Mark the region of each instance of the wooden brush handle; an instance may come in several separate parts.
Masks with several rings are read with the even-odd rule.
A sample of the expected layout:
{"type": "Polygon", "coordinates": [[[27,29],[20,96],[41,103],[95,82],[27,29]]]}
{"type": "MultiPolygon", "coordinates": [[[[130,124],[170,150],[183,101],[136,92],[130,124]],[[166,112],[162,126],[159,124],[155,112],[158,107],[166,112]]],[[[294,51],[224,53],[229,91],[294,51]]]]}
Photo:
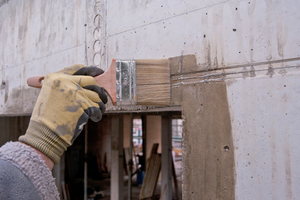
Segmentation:
{"type": "MultiPolygon", "coordinates": [[[[116,61],[117,60],[113,59],[111,64],[109,68],[102,74],[95,77],[94,78],[99,85],[104,89],[111,99],[114,106],[117,102],[116,95],[116,61]]],[[[39,75],[41,76],[37,76],[31,77],[27,79],[27,83],[29,86],[37,88],[41,88],[42,86],[42,81],[44,80],[45,76],[46,75],[39,75]]]]}
{"type": "Polygon", "coordinates": [[[43,81],[45,77],[44,75],[39,75],[41,76],[36,76],[28,78],[27,80],[27,84],[32,87],[39,88],[43,87],[42,86],[42,81],[43,81]]]}
{"type": "Polygon", "coordinates": [[[116,91],[116,61],[117,60],[113,59],[109,68],[102,74],[98,76],[94,77],[96,81],[101,87],[105,89],[106,92],[110,97],[112,101],[113,105],[115,105],[117,104],[116,91]]]}

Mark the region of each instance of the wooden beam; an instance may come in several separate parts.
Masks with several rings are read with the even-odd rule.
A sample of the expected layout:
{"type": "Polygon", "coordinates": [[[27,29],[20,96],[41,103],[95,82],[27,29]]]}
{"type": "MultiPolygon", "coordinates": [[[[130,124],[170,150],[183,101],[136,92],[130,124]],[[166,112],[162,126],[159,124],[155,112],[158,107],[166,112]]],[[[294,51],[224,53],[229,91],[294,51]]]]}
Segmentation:
{"type": "Polygon", "coordinates": [[[147,163],[147,166],[145,176],[140,193],[139,199],[147,199],[153,197],[156,187],[160,171],[161,167],[161,155],[157,154],[158,144],[153,144],[150,157],[147,163]]]}
{"type": "Polygon", "coordinates": [[[123,152],[123,116],[121,113],[120,115],[116,115],[112,116],[111,121],[111,128],[112,132],[111,137],[111,199],[118,200],[124,200],[123,193],[124,182],[123,177],[123,161],[124,157],[123,152]]]}
{"type": "Polygon", "coordinates": [[[176,199],[178,200],[180,199],[179,194],[178,184],[176,174],[174,162],[173,158],[171,155],[172,163],[172,172],[174,185],[175,189],[176,199]]]}
{"type": "Polygon", "coordinates": [[[147,156],[146,158],[147,152],[147,136],[146,115],[142,115],[141,117],[142,123],[142,142],[143,158],[144,158],[143,161],[145,162],[141,163],[141,169],[142,171],[146,171],[146,164],[147,156]]]}
{"type": "Polygon", "coordinates": [[[162,172],[161,179],[161,192],[162,190],[161,199],[164,200],[168,200],[172,199],[172,128],[171,119],[172,119],[170,115],[163,115],[162,118],[162,146],[162,161],[161,172],[162,172]]]}

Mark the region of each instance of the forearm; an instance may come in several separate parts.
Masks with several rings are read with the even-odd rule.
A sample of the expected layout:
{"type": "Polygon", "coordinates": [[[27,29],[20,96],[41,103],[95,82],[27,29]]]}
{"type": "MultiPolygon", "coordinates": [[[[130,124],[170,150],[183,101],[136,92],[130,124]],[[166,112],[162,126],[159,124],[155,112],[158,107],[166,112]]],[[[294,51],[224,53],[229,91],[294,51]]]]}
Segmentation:
{"type": "Polygon", "coordinates": [[[31,146],[24,143],[22,143],[30,147],[35,150],[35,151],[42,159],[49,169],[50,171],[52,170],[54,166],[54,162],[47,156],[43,153],[31,146]]]}

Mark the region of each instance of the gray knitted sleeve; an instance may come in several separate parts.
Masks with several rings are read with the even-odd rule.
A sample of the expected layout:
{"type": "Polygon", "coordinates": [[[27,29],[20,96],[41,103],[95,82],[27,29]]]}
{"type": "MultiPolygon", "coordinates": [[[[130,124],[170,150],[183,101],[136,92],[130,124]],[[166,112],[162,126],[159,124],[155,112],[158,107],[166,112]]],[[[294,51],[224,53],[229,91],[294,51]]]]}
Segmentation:
{"type": "Polygon", "coordinates": [[[54,179],[50,171],[40,156],[31,148],[26,145],[19,142],[8,142],[0,148],[0,199],[36,199],[51,200],[60,199],[55,183],[54,179]]]}
{"type": "Polygon", "coordinates": [[[41,199],[36,189],[28,177],[24,174],[15,166],[10,162],[2,159],[0,159],[0,199],[10,199],[14,200],[23,199],[37,199],[35,200],[41,199]]]}

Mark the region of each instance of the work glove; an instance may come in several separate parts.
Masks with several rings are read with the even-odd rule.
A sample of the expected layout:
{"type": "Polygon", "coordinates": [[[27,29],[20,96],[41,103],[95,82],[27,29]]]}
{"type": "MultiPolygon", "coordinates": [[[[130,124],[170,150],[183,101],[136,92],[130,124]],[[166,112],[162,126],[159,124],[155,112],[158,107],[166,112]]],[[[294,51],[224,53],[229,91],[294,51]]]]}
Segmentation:
{"type": "Polygon", "coordinates": [[[57,72],[46,75],[42,87],[32,114],[28,128],[25,135],[19,137],[19,141],[27,144],[37,149],[46,155],[56,164],[58,164],[61,156],[66,149],[71,145],[83,129],[89,118],[93,121],[96,122],[100,121],[105,110],[105,103],[107,103],[107,97],[104,91],[104,89],[99,86],[93,77],[102,74],[104,71],[97,67],[80,65],[78,64],[63,69],[57,72]]]}

